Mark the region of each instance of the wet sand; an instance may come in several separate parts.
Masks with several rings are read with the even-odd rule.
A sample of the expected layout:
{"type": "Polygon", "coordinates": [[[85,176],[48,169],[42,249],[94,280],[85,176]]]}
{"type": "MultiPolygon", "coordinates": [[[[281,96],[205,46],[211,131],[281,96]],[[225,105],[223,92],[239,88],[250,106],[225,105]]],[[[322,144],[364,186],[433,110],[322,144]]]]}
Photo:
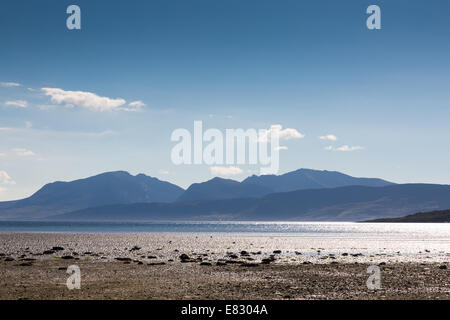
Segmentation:
{"type": "Polygon", "coordinates": [[[162,234],[0,234],[0,299],[267,299],[450,299],[450,253],[445,241],[432,245],[428,242],[409,243],[407,248],[415,248],[416,253],[399,251],[408,251],[399,243],[376,240],[346,240],[314,239],[275,235],[162,234]],[[67,275],[66,268],[70,265],[78,265],[81,271],[81,290],[68,290],[66,286],[67,275]],[[368,278],[367,269],[369,265],[379,266],[381,273],[381,290],[368,290],[366,283],[368,278]]]}

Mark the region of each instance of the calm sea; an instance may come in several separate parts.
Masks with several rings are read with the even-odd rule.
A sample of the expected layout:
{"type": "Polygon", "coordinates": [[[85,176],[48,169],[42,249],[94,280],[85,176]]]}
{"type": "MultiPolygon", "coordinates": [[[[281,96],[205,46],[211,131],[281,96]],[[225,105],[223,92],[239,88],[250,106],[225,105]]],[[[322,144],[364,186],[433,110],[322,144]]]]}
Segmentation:
{"type": "Polygon", "coordinates": [[[363,237],[369,235],[394,237],[404,238],[406,234],[414,238],[431,238],[450,239],[450,224],[442,223],[357,223],[319,222],[63,222],[13,221],[0,221],[0,233],[10,232],[57,233],[165,233],[169,232],[208,233],[288,233],[300,236],[337,237],[350,235],[363,237]]]}

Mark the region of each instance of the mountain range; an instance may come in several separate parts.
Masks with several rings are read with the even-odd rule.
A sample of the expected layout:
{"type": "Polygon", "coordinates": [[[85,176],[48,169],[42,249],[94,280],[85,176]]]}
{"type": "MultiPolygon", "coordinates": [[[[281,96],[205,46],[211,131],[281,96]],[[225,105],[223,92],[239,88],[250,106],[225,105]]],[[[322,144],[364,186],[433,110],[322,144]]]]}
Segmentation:
{"type": "Polygon", "coordinates": [[[21,219],[26,218],[38,218],[86,208],[112,204],[122,204],[142,202],[170,202],[176,200],[185,190],[171,183],[159,180],[155,178],[140,174],[133,176],[124,171],[115,171],[101,174],[84,179],[81,179],[69,182],[55,182],[47,184],[30,197],[22,200],[4,202],[0,202],[0,217],[21,219]]]}
{"type": "Polygon", "coordinates": [[[450,208],[450,185],[416,184],[395,184],[381,179],[369,178],[356,178],[338,172],[301,169],[280,175],[251,176],[241,182],[228,179],[214,178],[206,182],[193,184],[186,190],[167,182],[141,174],[135,176],[123,171],[109,172],[84,179],[67,182],[56,182],[45,185],[29,198],[15,201],[0,202],[0,219],[18,220],[29,219],[71,220],[255,220],[342,221],[359,221],[371,219],[399,217],[420,211],[441,210],[450,208]]]}
{"type": "Polygon", "coordinates": [[[418,184],[391,185],[380,187],[353,186],[334,188],[300,190],[282,193],[274,193],[258,198],[244,198],[165,203],[142,203],[118,205],[112,205],[85,209],[52,217],[53,220],[155,220],[229,220],[254,221],[359,221],[373,219],[381,217],[399,217],[419,211],[425,211],[450,208],[450,186],[442,185],[418,184]]]}
{"type": "Polygon", "coordinates": [[[253,175],[240,182],[228,179],[217,178],[201,183],[192,184],[180,197],[177,201],[211,200],[236,198],[259,197],[272,193],[286,192],[298,190],[313,189],[332,188],[355,185],[376,187],[392,185],[392,183],[381,179],[369,178],[357,178],[341,173],[333,171],[323,171],[307,169],[301,169],[280,175],[265,175],[259,176],[253,175]]]}

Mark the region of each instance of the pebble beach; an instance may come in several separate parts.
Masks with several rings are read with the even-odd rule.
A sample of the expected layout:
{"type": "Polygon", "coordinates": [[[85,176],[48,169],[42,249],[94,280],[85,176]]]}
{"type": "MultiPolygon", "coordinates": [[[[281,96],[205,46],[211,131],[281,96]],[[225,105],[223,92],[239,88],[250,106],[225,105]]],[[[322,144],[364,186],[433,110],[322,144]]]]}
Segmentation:
{"type": "Polygon", "coordinates": [[[450,299],[450,247],[447,239],[435,239],[431,241],[405,239],[397,241],[363,238],[333,239],[333,235],[322,237],[304,237],[286,234],[245,234],[165,233],[101,234],[0,233],[0,299],[450,299]],[[67,290],[66,281],[69,276],[66,272],[68,265],[78,265],[81,271],[81,288],[77,290],[67,290]],[[367,268],[373,264],[380,268],[382,287],[378,290],[368,290],[366,283],[368,277],[367,268]]]}

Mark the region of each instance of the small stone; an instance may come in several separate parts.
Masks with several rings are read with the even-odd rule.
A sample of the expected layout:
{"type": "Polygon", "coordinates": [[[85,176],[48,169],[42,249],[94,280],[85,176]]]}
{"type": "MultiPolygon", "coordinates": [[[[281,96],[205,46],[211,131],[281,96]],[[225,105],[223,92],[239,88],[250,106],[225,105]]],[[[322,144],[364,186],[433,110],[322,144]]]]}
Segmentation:
{"type": "Polygon", "coordinates": [[[261,264],[269,264],[275,260],[268,258],[264,258],[263,260],[262,258],[261,264]]]}
{"type": "Polygon", "coordinates": [[[53,254],[56,252],[53,250],[47,250],[43,252],[44,255],[53,254]]]}
{"type": "Polygon", "coordinates": [[[62,256],[61,259],[65,259],[66,260],[70,259],[74,259],[74,257],[69,255],[65,256],[62,256]]]}
{"type": "Polygon", "coordinates": [[[24,258],[19,260],[24,261],[28,261],[28,262],[32,261],[36,261],[36,259],[32,258],[24,258]]]}
{"type": "Polygon", "coordinates": [[[447,266],[445,265],[441,265],[440,264],[439,269],[444,270],[448,269],[447,268],[447,266]]]}
{"type": "Polygon", "coordinates": [[[55,246],[54,248],[53,246],[51,250],[56,251],[62,251],[65,249],[63,247],[55,246]]]}
{"type": "Polygon", "coordinates": [[[203,266],[211,266],[213,265],[209,262],[201,262],[200,265],[203,266]]]}
{"type": "Polygon", "coordinates": [[[129,262],[131,261],[131,258],[126,258],[118,257],[116,258],[115,259],[115,260],[129,262]]]}
{"type": "Polygon", "coordinates": [[[186,253],[185,255],[184,253],[180,255],[179,258],[181,260],[190,260],[190,258],[186,253]]]}
{"type": "Polygon", "coordinates": [[[274,250],[273,253],[276,254],[281,254],[282,251],[280,250],[274,250]]]}

